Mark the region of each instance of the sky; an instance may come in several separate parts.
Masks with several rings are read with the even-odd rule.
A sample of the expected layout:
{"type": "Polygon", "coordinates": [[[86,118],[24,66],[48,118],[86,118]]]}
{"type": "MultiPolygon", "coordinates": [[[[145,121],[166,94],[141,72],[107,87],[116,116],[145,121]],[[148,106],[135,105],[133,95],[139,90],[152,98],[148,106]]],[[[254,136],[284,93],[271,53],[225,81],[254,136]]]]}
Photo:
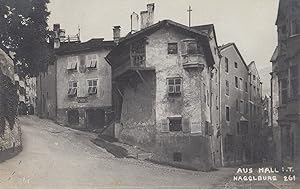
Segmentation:
{"type": "Polygon", "coordinates": [[[187,10],[190,4],[192,7],[192,26],[208,24],[214,24],[219,46],[227,43],[234,42],[239,49],[243,57],[248,64],[252,61],[256,62],[258,69],[260,69],[271,66],[270,59],[277,44],[277,35],[275,23],[279,0],[50,0],[48,7],[51,13],[48,23],[51,29],[53,24],[57,23],[61,24],[61,28],[65,29],[67,35],[73,35],[78,33],[78,27],[80,27],[81,40],[86,41],[92,38],[104,38],[108,40],[112,39],[112,27],[116,25],[121,25],[121,35],[124,36],[130,31],[130,16],[133,11],[139,14],[141,10],[146,10],[146,3],[155,3],[155,23],[160,20],[169,19],[183,24],[188,25],[188,14],[187,10]]]}

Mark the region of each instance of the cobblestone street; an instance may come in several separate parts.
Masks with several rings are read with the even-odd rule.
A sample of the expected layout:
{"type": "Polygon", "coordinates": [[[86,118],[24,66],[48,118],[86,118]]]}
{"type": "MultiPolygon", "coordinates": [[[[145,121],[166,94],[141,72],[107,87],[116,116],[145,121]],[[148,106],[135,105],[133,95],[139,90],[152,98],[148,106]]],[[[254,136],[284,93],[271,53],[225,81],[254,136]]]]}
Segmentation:
{"type": "Polygon", "coordinates": [[[0,187],[5,189],[14,188],[30,189],[39,188],[68,188],[72,189],[79,188],[161,188],[217,188],[215,187],[226,188],[223,184],[233,173],[235,169],[229,168],[223,168],[217,171],[211,172],[196,172],[158,165],[143,161],[127,158],[116,158],[105,150],[94,145],[90,140],[96,137],[96,134],[76,131],[57,125],[50,121],[38,119],[37,117],[23,117],[19,119],[23,132],[23,141],[24,149],[19,155],[12,159],[5,162],[0,165],[0,187]]]}

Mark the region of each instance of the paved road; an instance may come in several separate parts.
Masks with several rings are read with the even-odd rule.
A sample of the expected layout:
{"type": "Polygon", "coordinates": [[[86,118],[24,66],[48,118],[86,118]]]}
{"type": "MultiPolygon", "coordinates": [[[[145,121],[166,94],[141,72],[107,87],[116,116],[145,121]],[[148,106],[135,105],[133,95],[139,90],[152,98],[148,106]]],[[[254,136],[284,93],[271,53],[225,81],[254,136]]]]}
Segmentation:
{"type": "Polygon", "coordinates": [[[208,173],[189,171],[154,164],[133,159],[120,159],[116,158],[101,148],[94,145],[90,140],[96,136],[94,134],[77,131],[62,127],[46,120],[41,120],[35,117],[22,117],[20,121],[23,133],[23,141],[24,149],[19,155],[12,159],[0,164],[0,188],[7,189],[11,188],[32,189],[39,188],[44,189],[63,189],[68,188],[72,189],[105,188],[190,188],[199,188],[203,189],[210,188],[216,188],[216,186],[225,182],[227,177],[228,179],[235,169],[223,168],[217,171],[208,173]]]}

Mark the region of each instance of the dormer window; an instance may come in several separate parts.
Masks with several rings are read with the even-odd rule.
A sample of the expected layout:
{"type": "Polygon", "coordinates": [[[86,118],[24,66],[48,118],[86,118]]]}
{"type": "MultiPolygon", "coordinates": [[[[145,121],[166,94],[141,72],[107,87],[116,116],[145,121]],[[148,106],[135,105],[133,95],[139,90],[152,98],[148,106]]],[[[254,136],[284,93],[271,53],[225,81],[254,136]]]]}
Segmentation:
{"type": "Polygon", "coordinates": [[[74,56],[72,57],[68,57],[68,61],[67,59],[68,63],[67,66],[67,70],[77,70],[77,65],[79,64],[79,60],[78,56],[74,56]]]}
{"type": "Polygon", "coordinates": [[[86,67],[89,68],[96,68],[97,67],[98,59],[97,55],[95,54],[91,54],[93,55],[87,55],[87,62],[86,67]]]}

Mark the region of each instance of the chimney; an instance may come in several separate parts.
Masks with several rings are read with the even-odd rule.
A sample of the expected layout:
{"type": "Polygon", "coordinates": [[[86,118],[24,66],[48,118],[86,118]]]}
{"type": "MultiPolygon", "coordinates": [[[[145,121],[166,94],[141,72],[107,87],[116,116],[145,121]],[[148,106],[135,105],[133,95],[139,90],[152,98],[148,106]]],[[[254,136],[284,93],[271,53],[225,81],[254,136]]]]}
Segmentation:
{"type": "Polygon", "coordinates": [[[113,29],[113,39],[115,43],[118,43],[121,35],[121,31],[120,28],[122,27],[118,26],[114,26],[113,29]]]}
{"type": "Polygon", "coordinates": [[[149,4],[147,4],[147,11],[142,11],[140,12],[141,18],[141,29],[143,29],[153,24],[154,22],[154,14],[155,4],[153,3],[149,4]]]}
{"type": "Polygon", "coordinates": [[[54,39],[54,49],[58,49],[60,46],[60,24],[55,24],[53,25],[54,39]]]}
{"type": "Polygon", "coordinates": [[[131,21],[131,33],[134,33],[138,31],[139,29],[139,15],[137,13],[133,12],[130,17],[131,21]]]}

